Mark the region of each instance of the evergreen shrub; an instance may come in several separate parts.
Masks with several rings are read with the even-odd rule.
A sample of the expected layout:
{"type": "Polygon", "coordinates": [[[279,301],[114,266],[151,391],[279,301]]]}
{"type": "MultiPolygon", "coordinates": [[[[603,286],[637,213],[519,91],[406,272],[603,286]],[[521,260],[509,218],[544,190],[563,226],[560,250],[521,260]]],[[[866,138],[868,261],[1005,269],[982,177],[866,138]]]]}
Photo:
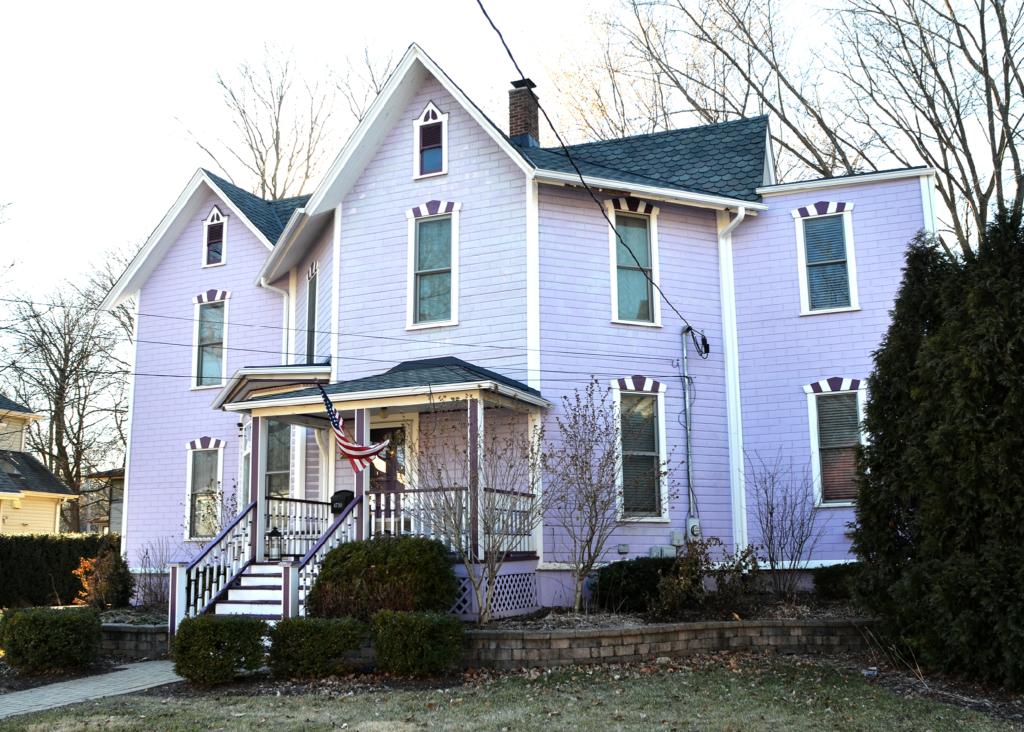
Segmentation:
{"type": "Polygon", "coordinates": [[[0,534],[0,607],[14,607],[71,605],[81,588],[81,581],[74,573],[83,558],[96,558],[105,542],[111,546],[114,553],[120,555],[120,537],[116,534],[68,534],[38,533],[34,534],[0,534]]]}
{"type": "Polygon", "coordinates": [[[676,562],[675,558],[640,558],[609,563],[598,570],[594,598],[597,605],[610,612],[646,612],[655,608],[660,600],[659,586],[662,576],[671,571],[676,562]]]}
{"type": "Polygon", "coordinates": [[[459,585],[454,572],[453,563],[442,543],[433,539],[417,536],[375,538],[363,541],[343,543],[327,553],[316,580],[306,599],[307,612],[313,617],[328,618],[352,617],[364,622],[379,610],[447,612],[455,602],[459,585]]]}
{"type": "Polygon", "coordinates": [[[864,566],[854,585],[855,598],[866,610],[881,615],[887,642],[908,645],[919,663],[1016,687],[1024,687],[1024,484],[1024,237],[1018,225],[999,219],[980,238],[976,252],[963,252],[955,261],[922,236],[910,246],[891,325],[875,357],[864,426],[870,440],[863,451],[853,547],[864,566]]]}
{"type": "Polygon", "coordinates": [[[211,685],[230,681],[243,671],[255,671],[263,666],[265,654],[264,639],[269,634],[269,627],[265,621],[244,616],[219,616],[206,614],[182,620],[173,638],[172,649],[175,673],[190,681],[211,685]]]}
{"type": "Polygon", "coordinates": [[[464,632],[461,622],[453,616],[437,613],[399,612],[384,610],[377,613],[371,618],[370,625],[375,651],[376,665],[380,670],[397,675],[422,677],[436,675],[446,670],[461,658],[464,644],[464,632]]]}
{"type": "Polygon", "coordinates": [[[354,619],[324,619],[299,617],[283,619],[276,624],[271,634],[271,645],[269,653],[269,665],[274,675],[283,678],[324,678],[343,673],[349,664],[344,654],[360,649],[366,631],[365,626],[354,619]]]}
{"type": "Polygon", "coordinates": [[[88,665],[97,659],[101,647],[102,633],[99,611],[92,608],[58,608],[41,607],[37,608],[7,609],[0,616],[0,649],[7,664],[20,670],[34,672],[55,669],[73,668],[88,665]]]}
{"type": "Polygon", "coordinates": [[[855,561],[846,563],[814,568],[811,572],[815,593],[821,600],[851,600],[851,589],[861,565],[855,561]]]}

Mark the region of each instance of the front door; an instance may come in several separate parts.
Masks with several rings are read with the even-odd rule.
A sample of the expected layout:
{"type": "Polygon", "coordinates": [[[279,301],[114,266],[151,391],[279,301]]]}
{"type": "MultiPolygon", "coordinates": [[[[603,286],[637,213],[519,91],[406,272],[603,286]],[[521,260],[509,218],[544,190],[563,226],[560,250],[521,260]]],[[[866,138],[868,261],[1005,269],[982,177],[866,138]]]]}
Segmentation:
{"type": "Polygon", "coordinates": [[[405,428],[401,426],[373,428],[370,432],[370,444],[376,444],[385,440],[389,441],[388,447],[373,459],[370,468],[370,481],[372,521],[372,531],[374,535],[396,535],[400,533],[410,533],[412,529],[412,517],[404,510],[407,472],[406,439],[405,428]]]}

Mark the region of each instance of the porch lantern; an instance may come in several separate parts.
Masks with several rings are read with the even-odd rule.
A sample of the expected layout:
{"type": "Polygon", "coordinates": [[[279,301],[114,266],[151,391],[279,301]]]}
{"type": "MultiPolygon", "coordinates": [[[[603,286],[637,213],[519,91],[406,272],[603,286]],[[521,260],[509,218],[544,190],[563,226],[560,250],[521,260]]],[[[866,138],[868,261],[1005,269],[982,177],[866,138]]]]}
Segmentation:
{"type": "Polygon", "coordinates": [[[271,531],[267,533],[266,538],[267,552],[269,561],[273,562],[277,562],[281,561],[282,555],[282,535],[276,526],[271,531]]]}

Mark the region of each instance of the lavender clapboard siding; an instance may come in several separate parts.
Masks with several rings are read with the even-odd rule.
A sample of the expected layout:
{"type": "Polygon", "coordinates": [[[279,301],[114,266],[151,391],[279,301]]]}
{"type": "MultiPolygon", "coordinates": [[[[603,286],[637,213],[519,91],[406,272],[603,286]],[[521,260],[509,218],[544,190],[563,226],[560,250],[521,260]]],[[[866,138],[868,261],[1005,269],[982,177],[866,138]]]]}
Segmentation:
{"type": "MultiPolygon", "coordinates": [[[[744,450],[771,460],[779,451],[797,467],[810,466],[810,423],[804,386],[830,377],[865,379],[873,368],[871,354],[878,346],[890,322],[889,313],[900,283],[906,245],[925,224],[919,178],[906,179],[768,196],[769,210],[741,224],[733,233],[744,450]],[[820,201],[855,203],[851,214],[860,307],[860,311],[801,316],[796,227],[791,211],[820,201]]],[[[819,508],[828,528],[814,555],[819,560],[848,560],[850,541],[844,534],[846,523],[854,519],[853,508],[819,508]]],[[[756,517],[755,497],[747,490],[749,541],[757,545],[761,534],[756,517]]]]}
{"type": "Polygon", "coordinates": [[[137,566],[140,553],[152,542],[167,539],[180,558],[190,556],[197,545],[183,542],[185,515],[187,454],[185,443],[203,436],[224,440],[222,481],[226,494],[234,491],[238,473],[238,415],[209,409],[218,389],[190,390],[194,345],[194,294],[211,289],[231,292],[227,322],[227,373],[254,363],[279,363],[281,346],[281,298],[252,284],[269,251],[218,197],[211,195],[187,225],[142,288],[132,422],[132,444],[127,496],[128,525],[124,548],[131,566],[137,566]],[[223,267],[201,268],[202,222],[214,204],[230,214],[223,267]]]}
{"type": "MultiPolygon", "coordinates": [[[[592,375],[606,388],[611,380],[639,374],[666,383],[665,402],[666,443],[671,463],[670,482],[677,496],[670,503],[670,523],[624,523],[609,543],[610,559],[619,558],[614,544],[629,543],[629,553],[621,558],[647,556],[652,545],[669,545],[671,529],[683,528],[687,512],[684,431],[682,425],[681,320],[662,302],[662,328],[616,324],[611,322],[609,229],[603,215],[585,192],[559,187],[540,186],[541,389],[545,397],[558,405],[547,416],[548,431],[555,430],[554,415],[561,411],[561,398],[585,387],[592,375]]],[[[718,274],[717,225],[713,211],[659,203],[658,236],[661,288],[696,328],[704,330],[713,347],[708,360],[700,360],[690,348],[690,372],[696,383],[697,397],[693,410],[694,480],[704,531],[731,542],[731,515],[718,274]]],[[[557,561],[560,539],[552,526],[545,528],[545,561],[557,561]]]]}
{"type": "Polygon", "coordinates": [[[332,230],[329,226],[321,235],[311,251],[296,269],[295,346],[294,363],[306,363],[307,311],[309,278],[308,274],[311,266],[315,261],[318,270],[317,283],[317,296],[315,350],[315,363],[323,363],[330,355],[332,292],[332,230]]]}

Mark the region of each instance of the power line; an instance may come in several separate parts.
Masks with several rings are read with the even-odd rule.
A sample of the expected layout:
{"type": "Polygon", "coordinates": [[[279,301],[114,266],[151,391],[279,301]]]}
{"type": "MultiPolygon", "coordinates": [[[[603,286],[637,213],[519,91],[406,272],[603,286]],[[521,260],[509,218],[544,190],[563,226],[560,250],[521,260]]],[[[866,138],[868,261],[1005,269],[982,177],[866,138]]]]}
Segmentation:
{"type": "MultiPolygon", "coordinates": [[[[668,305],[689,329],[689,333],[699,356],[705,360],[708,355],[708,345],[704,332],[700,330],[701,342],[697,341],[696,332],[682,314],[672,303],[641,263],[631,248],[626,243],[609,217],[604,206],[591,188],[586,182],[582,173],[570,154],[567,146],[533,90],[527,87],[527,90],[533,98],[544,117],[579,179],[581,184],[591,196],[620,243],[627,250],[639,269],[651,285],[664,299],[668,305]]],[[[498,36],[521,79],[527,78],[520,68],[502,34],[487,12],[481,0],[476,1],[485,17],[498,36]]]]}

